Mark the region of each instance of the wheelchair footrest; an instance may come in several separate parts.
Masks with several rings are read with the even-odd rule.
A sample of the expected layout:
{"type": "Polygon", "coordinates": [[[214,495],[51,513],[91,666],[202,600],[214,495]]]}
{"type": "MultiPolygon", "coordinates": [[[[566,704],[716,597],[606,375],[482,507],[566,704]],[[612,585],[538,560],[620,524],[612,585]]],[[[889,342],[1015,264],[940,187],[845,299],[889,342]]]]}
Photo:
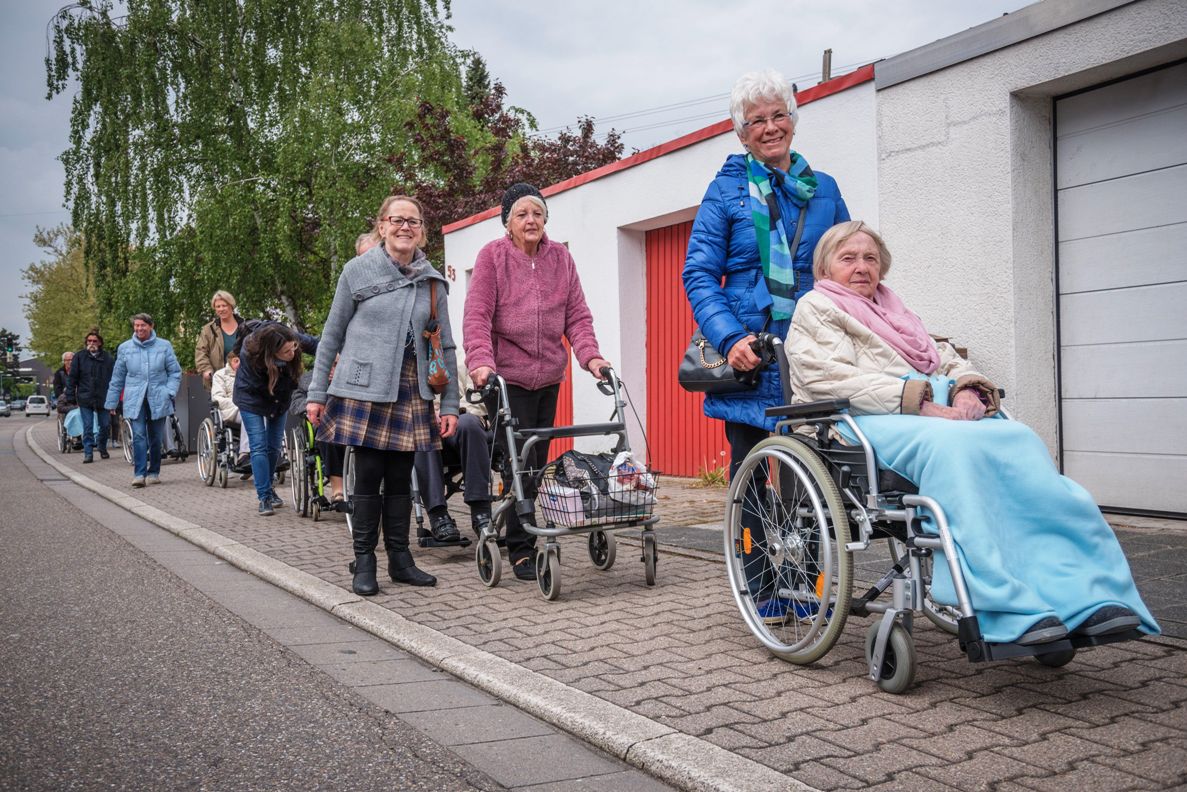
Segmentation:
{"type": "Polygon", "coordinates": [[[1086,636],[1073,634],[1061,639],[1040,644],[1024,645],[1009,643],[995,643],[979,641],[968,644],[964,648],[970,662],[981,662],[1019,657],[1027,657],[1140,639],[1143,635],[1139,630],[1131,630],[1126,632],[1095,636],[1086,636]]]}
{"type": "Polygon", "coordinates": [[[439,548],[458,547],[463,548],[468,547],[472,543],[470,538],[463,535],[459,535],[458,539],[446,541],[439,540],[430,535],[418,536],[418,545],[423,548],[439,548]]]}

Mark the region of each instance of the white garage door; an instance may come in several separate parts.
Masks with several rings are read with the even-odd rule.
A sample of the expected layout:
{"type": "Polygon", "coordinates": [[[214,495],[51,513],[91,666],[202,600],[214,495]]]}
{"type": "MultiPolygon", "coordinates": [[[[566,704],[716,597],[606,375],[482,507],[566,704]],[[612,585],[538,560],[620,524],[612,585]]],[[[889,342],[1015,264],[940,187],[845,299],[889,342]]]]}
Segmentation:
{"type": "Polygon", "coordinates": [[[1064,473],[1085,485],[1104,508],[1187,514],[1187,64],[1181,64],[1058,100],[1056,106],[1062,437],[1064,473]]]}

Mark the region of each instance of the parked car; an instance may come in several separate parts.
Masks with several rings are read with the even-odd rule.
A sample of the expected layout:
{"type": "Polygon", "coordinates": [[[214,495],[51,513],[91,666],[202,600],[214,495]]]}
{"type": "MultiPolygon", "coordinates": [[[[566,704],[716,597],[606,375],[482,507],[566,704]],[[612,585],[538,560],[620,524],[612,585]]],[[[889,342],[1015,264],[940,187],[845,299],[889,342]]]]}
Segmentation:
{"type": "Polygon", "coordinates": [[[0,400],[0,416],[9,417],[11,416],[11,410],[8,403],[4,400],[0,400]]]}
{"type": "Polygon", "coordinates": [[[48,417],[50,414],[49,400],[44,396],[34,395],[29,397],[25,402],[24,410],[26,418],[39,414],[48,417]]]}
{"type": "Polygon", "coordinates": [[[24,410],[25,400],[21,398],[11,400],[9,404],[11,410],[19,412],[24,410]]]}

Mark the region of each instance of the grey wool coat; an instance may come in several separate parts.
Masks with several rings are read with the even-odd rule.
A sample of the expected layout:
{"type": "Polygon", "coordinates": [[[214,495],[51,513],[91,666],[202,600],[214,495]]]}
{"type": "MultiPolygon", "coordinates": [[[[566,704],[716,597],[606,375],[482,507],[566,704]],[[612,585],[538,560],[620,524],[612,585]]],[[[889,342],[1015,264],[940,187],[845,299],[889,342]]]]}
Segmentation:
{"type": "Polygon", "coordinates": [[[378,403],[397,402],[399,377],[404,361],[405,341],[410,325],[414,337],[420,396],[431,401],[435,395],[427,383],[428,340],[422,332],[430,320],[430,283],[436,281],[437,317],[449,381],[441,399],[443,415],[457,415],[459,398],[455,346],[452,336],[447,305],[448,281],[434,269],[419,249],[410,267],[416,271],[407,278],[385,252],[383,245],[379,245],[346,263],[339,278],[332,305],[322,331],[308,393],[308,402],[325,405],[328,395],[378,403]],[[341,355],[331,384],[328,374],[336,355],[341,355]]]}

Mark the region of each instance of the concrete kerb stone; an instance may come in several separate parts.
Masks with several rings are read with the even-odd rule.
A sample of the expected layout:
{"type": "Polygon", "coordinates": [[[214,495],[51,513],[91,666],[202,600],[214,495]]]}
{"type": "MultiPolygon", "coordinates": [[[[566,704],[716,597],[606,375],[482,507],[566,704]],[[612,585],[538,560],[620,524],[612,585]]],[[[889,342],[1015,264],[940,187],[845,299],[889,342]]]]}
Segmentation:
{"type": "Polygon", "coordinates": [[[59,463],[35,441],[31,426],[26,433],[26,443],[43,461],[75,483],[206,550],[245,571],[271,583],[404,650],[426,662],[625,761],[674,786],[692,792],[764,792],[768,790],[814,792],[814,789],[766,766],[581,691],[407,619],[390,610],[203,527],[184,520],[98,482],[59,463]]]}

